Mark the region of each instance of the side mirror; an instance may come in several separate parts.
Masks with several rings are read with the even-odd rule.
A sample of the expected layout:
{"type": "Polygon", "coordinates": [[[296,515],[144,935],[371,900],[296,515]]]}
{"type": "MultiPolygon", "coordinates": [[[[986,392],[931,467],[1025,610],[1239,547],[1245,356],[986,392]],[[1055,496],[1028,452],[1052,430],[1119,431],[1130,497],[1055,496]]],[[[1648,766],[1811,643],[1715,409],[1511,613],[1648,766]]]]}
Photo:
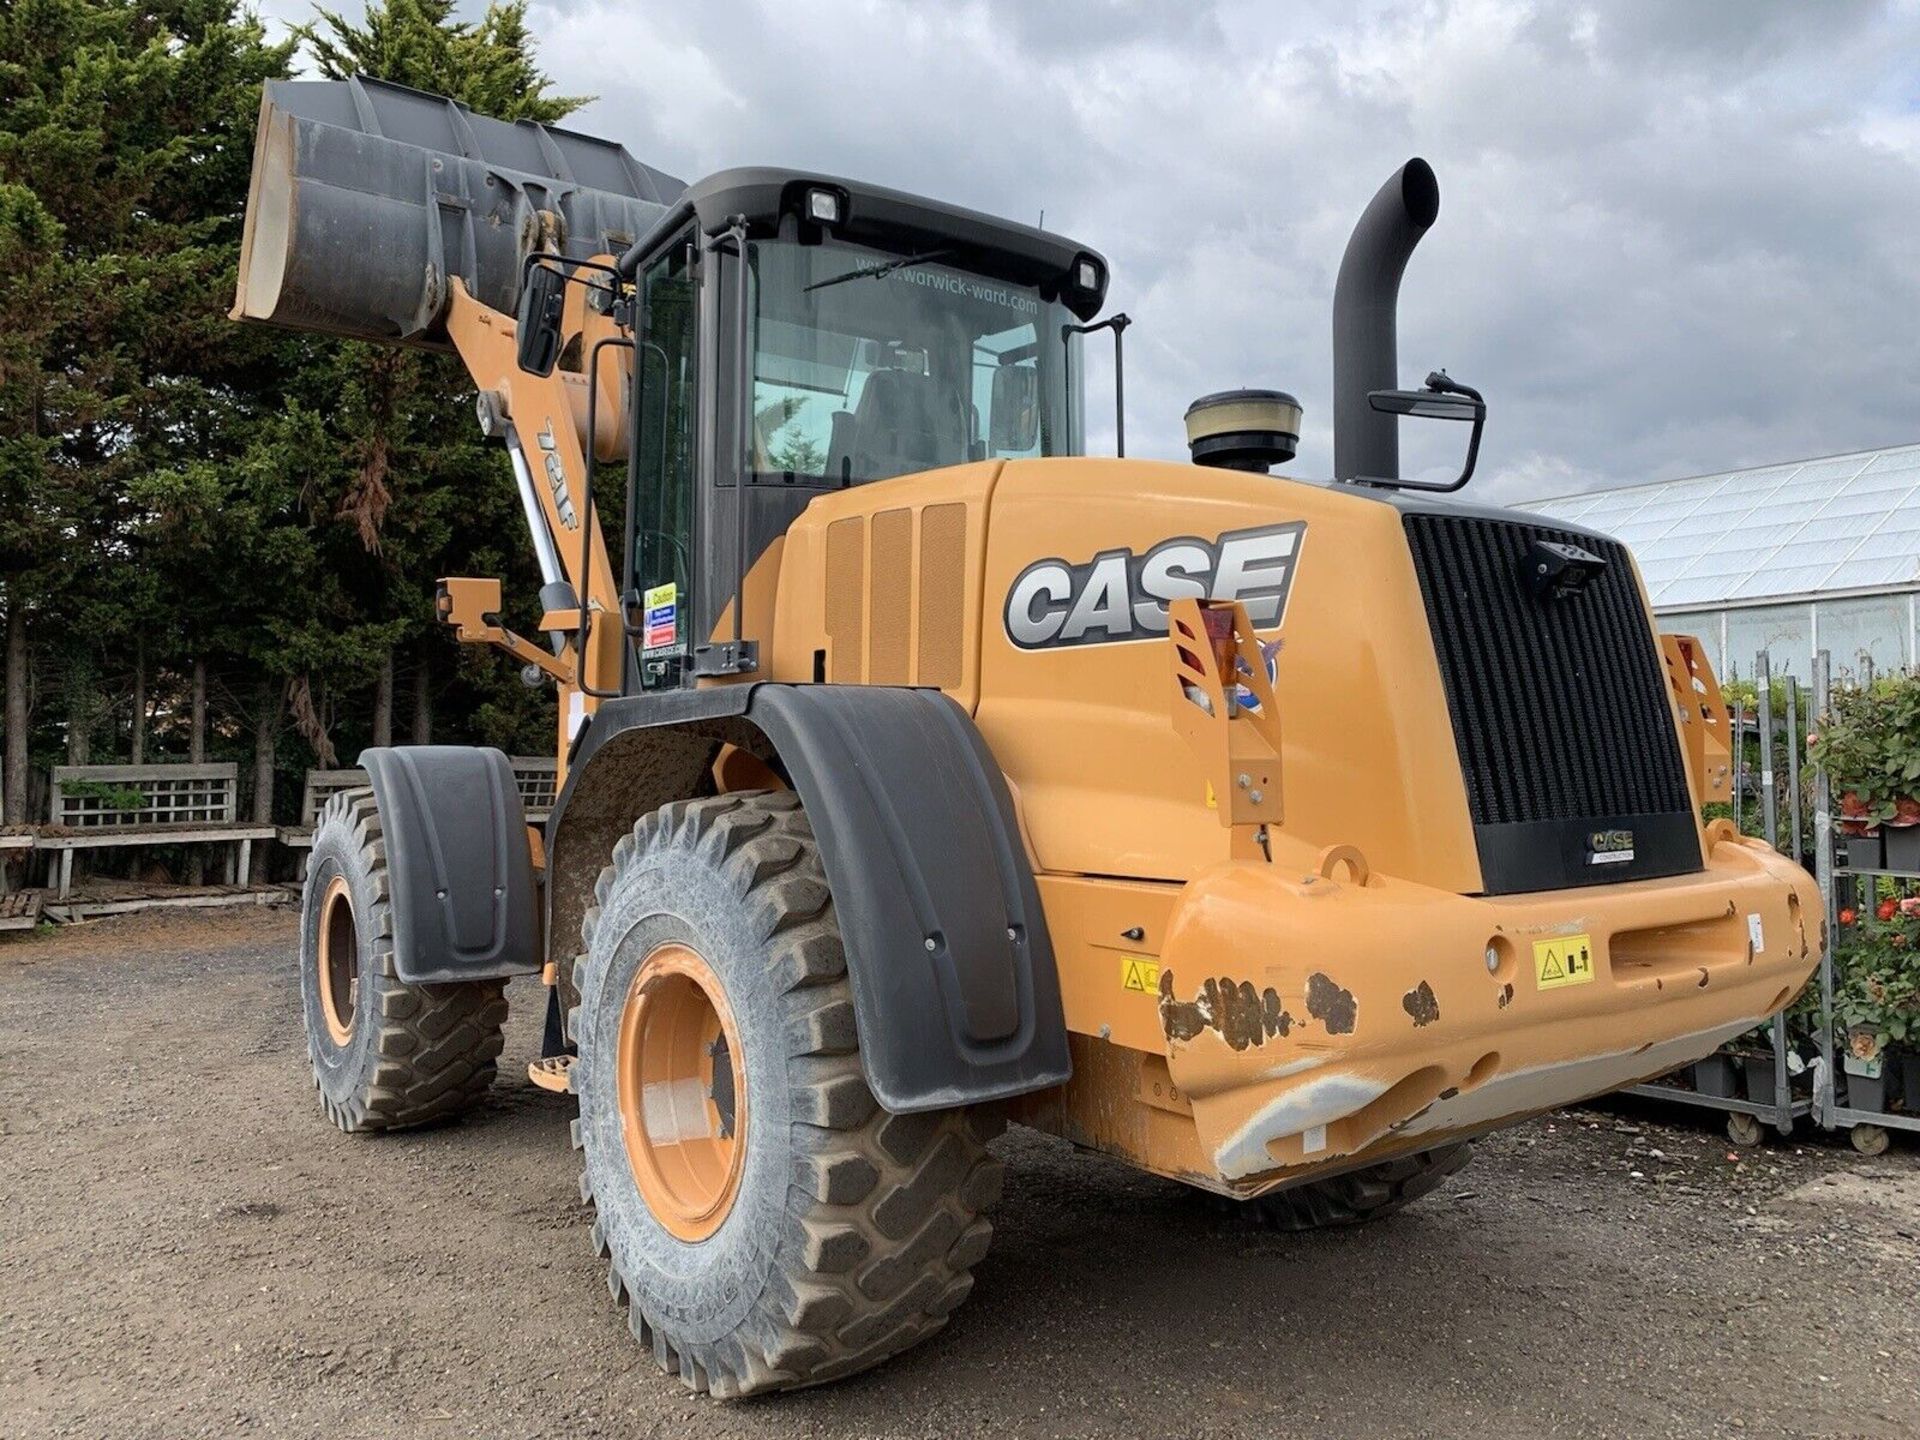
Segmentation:
{"type": "Polygon", "coordinates": [[[1020,452],[1031,450],[1037,442],[1039,425],[1039,372],[1033,365],[1014,364],[1001,366],[994,371],[990,399],[989,450],[993,453],[1020,452]]]}
{"type": "Polygon", "coordinates": [[[1484,412],[1484,405],[1459,394],[1428,391],[1381,390],[1368,393],[1370,405],[1376,411],[1416,417],[1471,422],[1484,412]]]}
{"type": "Polygon", "coordinates": [[[518,364],[522,370],[544,377],[552,373],[559,359],[561,348],[561,324],[565,298],[566,277],[561,271],[536,259],[527,269],[519,302],[516,335],[518,364]]]}
{"type": "Polygon", "coordinates": [[[1469,481],[1475,469],[1487,408],[1480,392],[1451,378],[1442,370],[1427,375],[1424,389],[1414,391],[1384,390],[1368,392],[1369,405],[1376,411],[1419,418],[1469,422],[1472,426],[1463,470],[1458,478],[1449,483],[1428,483],[1393,479],[1370,482],[1401,488],[1445,493],[1459,490],[1469,481]]]}

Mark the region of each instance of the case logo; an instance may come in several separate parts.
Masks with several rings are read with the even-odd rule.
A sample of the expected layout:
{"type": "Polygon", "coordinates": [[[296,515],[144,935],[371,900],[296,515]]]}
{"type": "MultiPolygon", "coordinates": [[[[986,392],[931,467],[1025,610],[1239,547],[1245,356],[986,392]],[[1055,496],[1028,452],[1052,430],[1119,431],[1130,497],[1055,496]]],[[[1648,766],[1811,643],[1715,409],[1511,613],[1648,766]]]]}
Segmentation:
{"type": "Polygon", "coordinates": [[[1014,645],[1027,650],[1157,639],[1167,635],[1169,602],[1181,598],[1240,600],[1256,629],[1270,630],[1281,625],[1306,527],[1305,521],[1224,533],[1214,541],[1188,536],[1162,541],[1140,556],[1126,548],[1103,551],[1077,566],[1061,558],[1041,559],[1022,569],[1008,592],[1004,612],[1005,631],[1014,645]]]}
{"type": "Polygon", "coordinates": [[[1633,831],[1624,828],[1592,832],[1588,838],[1589,864],[1630,863],[1635,857],[1635,837],[1633,831]]]}

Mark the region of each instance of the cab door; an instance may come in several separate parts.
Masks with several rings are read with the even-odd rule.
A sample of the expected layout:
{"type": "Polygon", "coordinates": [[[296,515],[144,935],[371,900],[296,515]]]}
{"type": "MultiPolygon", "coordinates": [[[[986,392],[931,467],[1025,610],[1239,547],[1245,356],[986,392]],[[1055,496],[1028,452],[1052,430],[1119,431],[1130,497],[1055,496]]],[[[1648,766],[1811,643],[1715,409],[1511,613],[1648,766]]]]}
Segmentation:
{"type": "Polygon", "coordinates": [[[696,416],[698,412],[697,283],[693,268],[693,232],[689,228],[642,271],[639,286],[644,338],[636,349],[632,469],[636,484],[627,545],[631,608],[638,611],[639,680],[642,691],[677,688],[686,681],[696,640],[693,632],[696,416]]]}

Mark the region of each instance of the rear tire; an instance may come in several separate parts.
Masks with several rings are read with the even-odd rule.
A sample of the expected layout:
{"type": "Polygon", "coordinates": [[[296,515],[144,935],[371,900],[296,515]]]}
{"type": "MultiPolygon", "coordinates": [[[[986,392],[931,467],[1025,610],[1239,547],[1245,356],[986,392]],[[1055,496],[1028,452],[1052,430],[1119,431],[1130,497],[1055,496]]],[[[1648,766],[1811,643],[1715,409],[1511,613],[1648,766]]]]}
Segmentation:
{"type": "Polygon", "coordinates": [[[895,1116],[880,1111],[863,1077],[844,951],[817,846],[795,795],[754,791],[672,803],[644,819],[617,845],[582,929],[587,948],[576,967],[581,1003],[567,1018],[579,1055],[571,1074],[581,1109],[573,1140],[586,1153],[581,1195],[595,1206],[594,1246],[609,1262],[609,1290],[629,1308],[629,1328],[660,1366],[693,1390],[731,1397],[816,1384],[867,1368],[933,1334],[967,1295],[992,1233],[985,1212],[1001,1192],[1002,1165],[984,1149],[999,1123],[968,1109],[895,1116]]]}
{"type": "Polygon", "coordinates": [[[1277,1230],[1294,1232],[1353,1225],[1389,1216],[1434,1190],[1444,1178],[1461,1170],[1472,1156],[1470,1144],[1463,1142],[1281,1190],[1248,1202],[1236,1202],[1259,1224],[1277,1230]]]}
{"type": "Polygon", "coordinates": [[[302,1004],[312,1074],[324,1109],[341,1131],[354,1132],[412,1127],[460,1114],[475,1104],[494,1079],[507,1009],[503,980],[413,986],[398,979],[394,962],[389,878],[380,818],[372,789],[355,789],[329,799],[317,823],[303,894],[300,964],[302,1004]]]}

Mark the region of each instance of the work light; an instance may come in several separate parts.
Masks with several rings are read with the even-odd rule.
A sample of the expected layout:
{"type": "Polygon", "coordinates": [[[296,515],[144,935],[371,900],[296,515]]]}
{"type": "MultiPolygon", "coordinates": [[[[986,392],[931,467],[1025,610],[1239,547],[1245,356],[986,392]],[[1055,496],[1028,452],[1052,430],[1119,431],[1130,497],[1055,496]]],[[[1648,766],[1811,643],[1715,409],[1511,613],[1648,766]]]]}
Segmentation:
{"type": "Polygon", "coordinates": [[[807,214],[809,219],[815,222],[828,225],[837,224],[840,219],[839,196],[831,190],[817,188],[807,191],[807,214]]]}

